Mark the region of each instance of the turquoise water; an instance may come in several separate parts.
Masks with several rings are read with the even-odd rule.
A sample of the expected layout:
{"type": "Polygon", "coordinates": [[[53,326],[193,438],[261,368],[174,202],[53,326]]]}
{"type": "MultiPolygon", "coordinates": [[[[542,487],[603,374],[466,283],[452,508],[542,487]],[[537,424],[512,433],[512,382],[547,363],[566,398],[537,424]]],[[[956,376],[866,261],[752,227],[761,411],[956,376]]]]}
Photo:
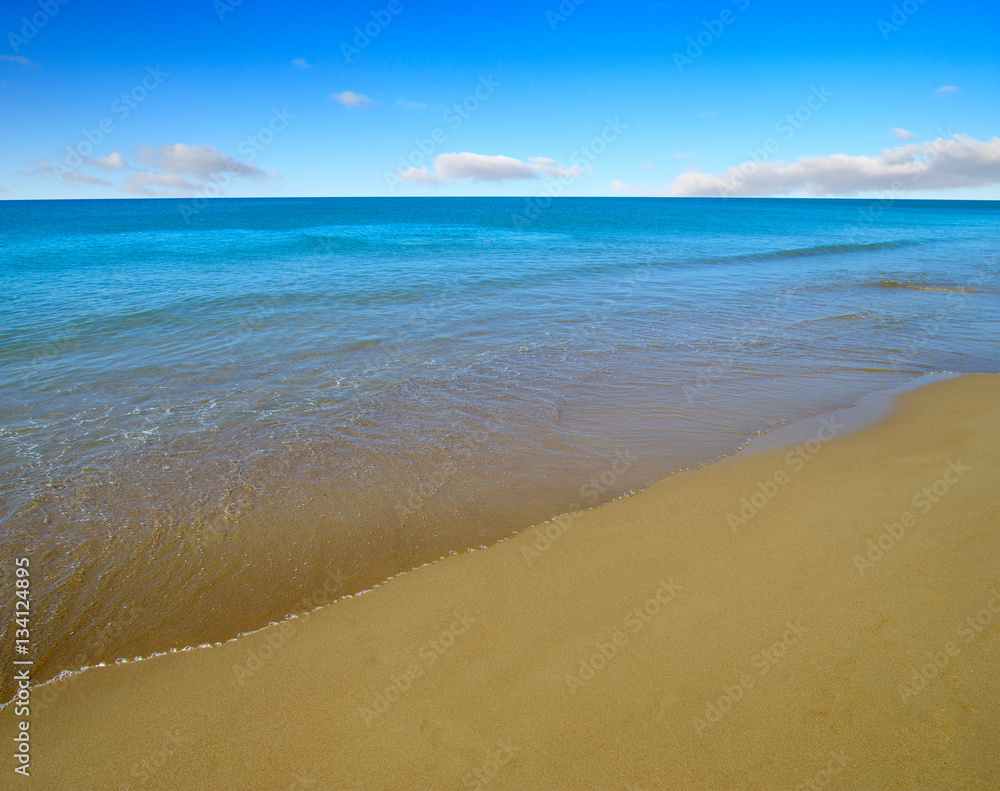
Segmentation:
{"type": "Polygon", "coordinates": [[[192,217],[184,200],[0,202],[0,411],[0,532],[4,556],[31,551],[39,609],[38,635],[48,673],[232,636],[311,605],[316,590],[349,594],[447,552],[489,544],[521,527],[640,488],[658,476],[725,456],[767,426],[852,403],[863,394],[931,372],[1000,371],[1000,207],[990,202],[819,200],[559,199],[525,223],[525,199],[217,199],[192,217]],[[609,474],[616,452],[631,460],[626,474],[609,474]]]}

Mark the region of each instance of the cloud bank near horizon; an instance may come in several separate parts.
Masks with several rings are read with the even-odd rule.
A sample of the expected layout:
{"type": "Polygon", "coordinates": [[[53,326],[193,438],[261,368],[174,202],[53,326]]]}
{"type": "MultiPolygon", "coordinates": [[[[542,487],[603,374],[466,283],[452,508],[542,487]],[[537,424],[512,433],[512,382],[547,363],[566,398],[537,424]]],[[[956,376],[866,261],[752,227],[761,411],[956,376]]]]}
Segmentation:
{"type": "Polygon", "coordinates": [[[437,155],[434,161],[434,173],[425,166],[419,168],[413,167],[397,171],[396,175],[400,180],[413,183],[435,184],[465,181],[494,181],[537,179],[545,176],[557,178],[577,178],[584,174],[580,165],[567,167],[550,158],[538,157],[522,160],[502,155],[487,155],[462,152],[437,155]]]}
{"type": "Polygon", "coordinates": [[[943,138],[884,149],[878,156],[854,156],[843,154],[802,158],[790,163],[781,161],[763,162],[747,161],[714,175],[691,169],[663,189],[649,190],[616,179],[611,186],[612,192],[644,196],[705,197],[763,197],[801,195],[813,197],[832,196],[850,196],[877,191],[941,190],[987,186],[1000,183],[1000,136],[983,142],[964,134],[955,134],[952,139],[943,138]]]}
{"type": "Polygon", "coordinates": [[[231,179],[241,178],[263,182],[268,182],[282,178],[276,171],[264,171],[252,163],[238,160],[209,145],[194,146],[180,143],[155,146],[138,146],[130,156],[131,162],[121,153],[116,151],[103,158],[81,157],[71,165],[47,159],[37,160],[36,165],[28,174],[69,183],[115,187],[128,195],[162,196],[165,190],[178,197],[219,192],[231,179]],[[83,171],[87,166],[105,172],[128,171],[129,177],[117,184],[107,179],[94,176],[83,171]]]}

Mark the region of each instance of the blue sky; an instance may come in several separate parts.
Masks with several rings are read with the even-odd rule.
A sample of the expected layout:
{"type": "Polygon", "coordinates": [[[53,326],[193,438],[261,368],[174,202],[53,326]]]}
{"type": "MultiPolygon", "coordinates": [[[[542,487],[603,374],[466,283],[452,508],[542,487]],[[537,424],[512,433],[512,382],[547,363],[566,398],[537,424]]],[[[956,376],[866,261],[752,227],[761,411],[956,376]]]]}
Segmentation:
{"type": "Polygon", "coordinates": [[[756,0],[681,3],[595,0],[474,4],[407,0],[278,3],[270,0],[205,0],[145,4],[112,0],[7,0],[0,15],[0,107],[5,120],[0,158],[0,198],[31,198],[252,195],[325,196],[444,195],[865,195],[894,193],[903,197],[1000,198],[1000,4],[993,2],[843,2],[825,4],[756,0]]]}

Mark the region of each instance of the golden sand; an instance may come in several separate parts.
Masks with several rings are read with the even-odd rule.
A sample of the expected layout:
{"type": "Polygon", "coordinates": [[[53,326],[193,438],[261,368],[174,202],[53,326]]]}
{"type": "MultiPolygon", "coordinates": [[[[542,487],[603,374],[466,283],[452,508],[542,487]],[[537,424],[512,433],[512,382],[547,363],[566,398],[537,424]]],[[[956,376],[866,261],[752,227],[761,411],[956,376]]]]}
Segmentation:
{"type": "MultiPolygon", "coordinates": [[[[846,437],[830,423],[796,448],[746,455],[666,478],[637,495],[529,530],[488,550],[459,555],[394,579],[377,589],[220,647],[87,671],[64,683],[53,703],[32,711],[30,780],[16,776],[8,758],[0,787],[60,789],[552,789],[998,789],[1000,784],[1000,375],[977,375],[946,380],[905,395],[890,418],[846,437]]],[[[12,705],[0,713],[0,735],[10,751],[18,718],[12,705]]]]}

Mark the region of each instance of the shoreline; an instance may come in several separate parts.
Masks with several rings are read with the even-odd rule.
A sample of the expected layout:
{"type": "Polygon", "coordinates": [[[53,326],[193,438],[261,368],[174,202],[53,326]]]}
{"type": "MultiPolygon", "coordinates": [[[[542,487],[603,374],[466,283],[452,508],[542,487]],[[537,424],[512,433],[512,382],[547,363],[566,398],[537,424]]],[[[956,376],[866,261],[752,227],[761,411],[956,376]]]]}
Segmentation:
{"type": "MultiPolygon", "coordinates": [[[[399,577],[446,560],[451,556],[487,550],[524,533],[555,523],[571,521],[578,515],[639,494],[651,486],[682,472],[722,463],[741,456],[781,449],[807,437],[825,417],[836,415],[850,416],[840,436],[860,430],[888,416],[893,410],[896,399],[904,393],[922,388],[946,379],[967,375],[947,372],[920,374],[901,384],[869,391],[858,397],[854,404],[775,424],[750,436],[729,453],[700,463],[696,466],[677,469],[606,501],[579,510],[560,512],[544,521],[513,529],[510,534],[489,545],[452,551],[438,558],[398,572],[382,579],[367,588],[345,594],[337,593],[343,586],[340,578],[332,596],[327,595],[327,601],[301,613],[288,613],[283,620],[270,622],[252,630],[244,631],[222,640],[154,651],[148,655],[102,662],[72,670],[66,669],[55,676],[31,687],[32,690],[41,690],[94,669],[146,661],[170,654],[215,648],[255,635],[291,620],[304,618],[341,601],[370,593],[399,577]]],[[[0,713],[15,701],[11,699],[0,702],[0,713]]],[[[305,593],[300,601],[313,600],[314,596],[305,593]]]]}
{"type": "MultiPolygon", "coordinates": [[[[129,492],[107,498],[113,509],[104,516],[116,529],[110,533],[74,523],[72,514],[83,513],[92,496],[71,486],[63,491],[68,522],[58,528],[66,541],[79,540],[84,560],[76,600],[86,602],[82,610],[45,606],[58,615],[44,634],[38,680],[45,681],[63,672],[202,645],[217,645],[314,608],[301,602],[325,583],[329,572],[345,575],[336,595],[359,593],[421,565],[473,547],[483,548],[566,512],[608,502],[676,471],[711,463],[734,453],[751,437],[777,423],[849,405],[863,392],[898,384],[900,376],[859,382],[834,376],[828,386],[798,384],[789,399],[769,398],[773,405],[750,419],[739,419],[740,408],[724,417],[697,419],[685,430],[686,414],[701,414],[700,404],[668,408],[667,426],[652,433],[627,416],[625,426],[615,429],[618,418],[558,429],[582,437],[603,436],[584,454],[586,440],[566,456],[552,435],[538,442],[517,440],[532,434],[512,420],[508,430],[482,436],[469,433],[453,444],[429,443],[430,456],[421,458],[422,441],[414,440],[411,463],[397,465],[387,460],[389,475],[382,490],[371,489],[382,468],[369,464],[355,480],[349,471],[331,474],[307,461],[294,474],[269,480],[260,464],[253,474],[237,475],[235,486],[206,486],[204,492],[234,503],[232,514],[220,517],[218,510],[184,511],[192,499],[184,493],[175,498],[158,482],[147,490],[166,492],[139,512],[129,492]],[[608,486],[583,492],[580,484],[606,472],[612,451],[624,448],[638,460],[608,486]],[[202,576],[212,577],[212,605],[199,605],[202,576]],[[412,513],[400,514],[402,504],[416,492],[420,495],[412,513]],[[190,620],[190,608],[213,609],[213,617],[190,620]],[[120,593],[108,581],[117,573],[129,581],[120,593]],[[512,486],[496,488],[494,481],[509,474],[512,486]],[[526,471],[533,465],[547,474],[536,477],[526,471]],[[371,510],[363,509],[366,488],[371,510]],[[245,483],[256,479],[254,493],[245,483]]],[[[30,536],[48,536],[28,520],[22,526],[26,536],[13,544],[39,553],[48,573],[39,577],[38,594],[50,603],[64,603],[68,589],[57,582],[71,564],[53,552],[53,540],[32,540],[30,536]]],[[[651,398],[618,405],[623,416],[643,414],[647,428],[656,412],[651,398]]],[[[239,458],[232,447],[204,451],[210,459],[239,458]]],[[[152,464],[153,457],[125,465],[132,473],[152,464]]],[[[164,458],[165,467],[184,469],[164,458]]],[[[705,405],[706,415],[719,407],[705,405]]],[[[345,469],[335,462],[326,469],[345,469]]],[[[6,683],[4,697],[14,690],[6,683]]]]}
{"type": "MultiPolygon", "coordinates": [[[[998,589],[996,513],[988,487],[997,481],[998,375],[945,378],[904,396],[888,418],[829,438],[789,461],[785,447],[732,456],[655,481],[638,493],[529,528],[497,544],[403,572],[367,592],[216,646],[82,672],[33,723],[33,782],[114,789],[130,784],[162,755],[169,756],[142,780],[142,788],[231,787],[266,783],[284,788],[314,776],[322,787],[489,787],[615,788],[657,783],[670,787],[799,785],[832,762],[851,777],[843,787],[935,777],[942,787],[999,775],[1000,766],[980,735],[998,732],[997,617],[966,640],[953,626],[993,605],[990,591],[998,589]],[[934,673],[919,690],[909,671],[930,655],[934,673]],[[746,519],[739,511],[741,497],[756,509],[746,519]],[[928,484],[934,500],[914,501],[928,484]],[[934,763],[946,745],[954,760],[934,763]]],[[[0,732],[11,733],[11,707],[0,713],[0,732]]]]}

